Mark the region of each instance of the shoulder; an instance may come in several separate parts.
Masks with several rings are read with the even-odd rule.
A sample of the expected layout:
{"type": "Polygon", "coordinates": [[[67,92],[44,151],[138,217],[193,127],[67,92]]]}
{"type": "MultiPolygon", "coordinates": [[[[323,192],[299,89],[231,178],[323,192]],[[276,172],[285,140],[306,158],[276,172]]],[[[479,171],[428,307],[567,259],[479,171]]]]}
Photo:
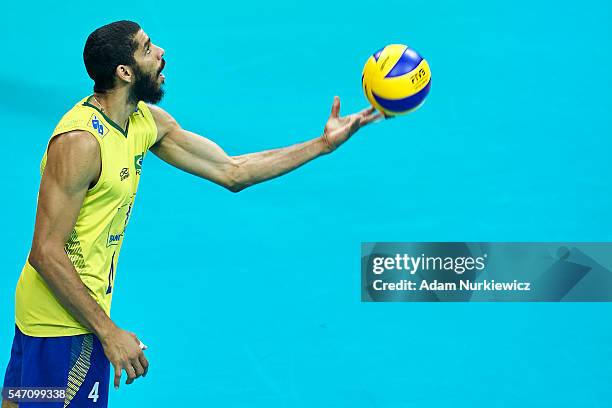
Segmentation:
{"type": "Polygon", "coordinates": [[[45,156],[41,165],[41,170],[46,177],[50,177],[67,186],[77,187],[88,185],[99,176],[101,165],[101,156],[100,145],[97,138],[91,132],[80,130],[76,130],[59,134],[52,138],[50,142],[45,156]]]}
{"type": "Polygon", "coordinates": [[[180,127],[178,123],[168,112],[161,108],[157,106],[149,104],[145,105],[149,109],[157,127],[158,133],[158,139],[162,138],[171,131],[180,127]]]}
{"type": "Polygon", "coordinates": [[[72,161],[81,162],[90,160],[100,156],[100,148],[98,139],[91,132],[83,130],[74,130],[58,134],[49,141],[48,156],[68,156],[72,161]]]}
{"type": "Polygon", "coordinates": [[[43,175],[43,180],[53,180],[69,189],[78,189],[82,187],[88,186],[99,177],[101,166],[101,154],[99,141],[93,134],[87,131],[76,130],[59,134],[52,138],[50,142],[46,153],[41,164],[41,172],[43,175]]]}
{"type": "Polygon", "coordinates": [[[99,123],[96,117],[96,113],[93,108],[88,107],[84,102],[79,102],[64,114],[57,124],[53,132],[53,136],[76,130],[84,130],[89,129],[96,130],[95,126],[99,123]]]}

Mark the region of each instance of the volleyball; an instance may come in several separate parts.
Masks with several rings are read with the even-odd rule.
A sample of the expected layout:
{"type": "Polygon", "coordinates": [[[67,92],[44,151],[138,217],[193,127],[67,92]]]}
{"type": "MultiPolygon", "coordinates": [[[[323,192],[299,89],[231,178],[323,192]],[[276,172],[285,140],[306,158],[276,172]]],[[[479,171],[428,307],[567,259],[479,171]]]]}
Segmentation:
{"type": "Polygon", "coordinates": [[[378,110],[388,116],[393,116],[408,113],[421,106],[429,92],[431,80],[431,72],[427,61],[412,49],[405,45],[397,44],[392,44],[386,46],[370,56],[365,65],[362,76],[362,85],[364,93],[371,104],[378,110]]]}

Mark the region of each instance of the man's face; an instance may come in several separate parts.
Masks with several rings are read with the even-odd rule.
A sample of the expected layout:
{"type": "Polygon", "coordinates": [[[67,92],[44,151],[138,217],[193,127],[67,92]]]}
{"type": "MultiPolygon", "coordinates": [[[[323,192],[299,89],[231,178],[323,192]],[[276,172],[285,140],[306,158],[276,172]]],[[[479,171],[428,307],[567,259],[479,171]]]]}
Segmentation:
{"type": "Polygon", "coordinates": [[[139,30],[136,34],[134,39],[138,44],[138,48],[133,56],[137,64],[133,67],[135,77],[131,92],[131,99],[134,101],[142,101],[153,104],[158,103],[162,98],[164,93],[162,85],[166,77],[161,73],[165,65],[164,54],[164,50],[153,44],[148,36],[143,30],[139,30]]]}

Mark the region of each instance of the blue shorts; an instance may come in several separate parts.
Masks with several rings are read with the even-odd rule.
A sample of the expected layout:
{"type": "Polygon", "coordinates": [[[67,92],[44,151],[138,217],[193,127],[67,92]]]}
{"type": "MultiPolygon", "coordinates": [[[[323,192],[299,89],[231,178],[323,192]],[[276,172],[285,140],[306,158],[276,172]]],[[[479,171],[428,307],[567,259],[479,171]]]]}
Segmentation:
{"type": "Polygon", "coordinates": [[[34,337],[23,334],[16,325],[10,359],[4,380],[4,387],[38,387],[42,388],[59,387],[66,389],[65,400],[61,402],[20,402],[18,407],[39,408],[53,408],[66,406],[75,408],[86,407],[96,407],[103,408],[107,407],[110,369],[110,364],[104,353],[103,348],[97,337],[92,334],[58,337],[34,337]]]}

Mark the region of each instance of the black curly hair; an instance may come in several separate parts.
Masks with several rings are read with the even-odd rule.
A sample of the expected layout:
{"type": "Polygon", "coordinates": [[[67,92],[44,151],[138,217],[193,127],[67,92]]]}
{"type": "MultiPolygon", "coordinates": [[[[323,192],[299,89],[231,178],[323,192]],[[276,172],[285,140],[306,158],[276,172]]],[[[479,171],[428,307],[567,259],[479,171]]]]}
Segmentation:
{"type": "Polygon", "coordinates": [[[89,76],[94,82],[94,91],[101,93],[105,92],[113,88],[115,84],[115,70],[118,65],[126,65],[133,66],[135,63],[134,54],[138,47],[137,43],[134,39],[135,34],[140,30],[139,24],[131,21],[123,20],[108,24],[97,29],[88,36],[83,53],[83,57],[86,69],[89,76]]]}

